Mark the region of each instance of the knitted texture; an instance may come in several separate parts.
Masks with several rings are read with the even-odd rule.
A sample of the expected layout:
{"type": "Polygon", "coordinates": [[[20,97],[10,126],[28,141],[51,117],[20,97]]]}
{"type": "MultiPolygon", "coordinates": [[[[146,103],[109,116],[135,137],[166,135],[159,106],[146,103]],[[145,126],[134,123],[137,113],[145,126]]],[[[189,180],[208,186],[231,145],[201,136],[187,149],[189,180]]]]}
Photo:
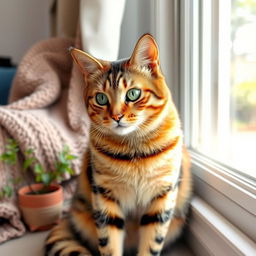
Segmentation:
{"type": "MultiPolygon", "coordinates": [[[[0,107],[0,155],[3,151],[8,136],[14,139],[19,143],[21,156],[28,148],[34,148],[34,155],[48,172],[54,170],[56,161],[60,152],[63,148],[67,144],[73,154],[79,157],[72,162],[75,173],[79,175],[82,156],[87,146],[89,122],[83,103],[83,79],[77,68],[73,63],[68,51],[69,47],[74,45],[74,41],[70,39],[61,38],[56,38],[37,43],[25,56],[20,64],[12,86],[9,105],[0,107]]],[[[0,201],[0,242],[22,235],[26,231],[21,220],[16,198],[15,195],[10,199],[0,201]]],[[[16,166],[8,166],[0,162],[0,188],[6,184],[10,178],[20,177],[22,174],[19,161],[16,166]]],[[[64,188],[66,197],[71,197],[74,189],[74,182],[65,182],[66,186],[64,188]]],[[[15,190],[21,185],[13,185],[15,190]]],[[[69,180],[70,176],[66,174],[65,179],[69,180]]],[[[76,42],[75,47],[81,47],[76,42]]]]}

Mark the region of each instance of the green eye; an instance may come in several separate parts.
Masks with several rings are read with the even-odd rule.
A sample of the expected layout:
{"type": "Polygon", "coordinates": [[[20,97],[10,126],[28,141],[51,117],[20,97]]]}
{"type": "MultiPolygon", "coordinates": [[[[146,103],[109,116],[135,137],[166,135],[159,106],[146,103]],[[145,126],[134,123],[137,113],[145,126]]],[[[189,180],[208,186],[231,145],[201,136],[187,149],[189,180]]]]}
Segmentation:
{"type": "Polygon", "coordinates": [[[141,94],[141,90],[140,89],[136,89],[134,88],[132,89],[131,89],[127,92],[126,97],[127,99],[125,100],[130,101],[135,101],[139,98],[141,94]]]}
{"type": "Polygon", "coordinates": [[[106,95],[103,93],[97,93],[96,96],[96,102],[100,105],[106,105],[108,103],[108,99],[106,95]]]}

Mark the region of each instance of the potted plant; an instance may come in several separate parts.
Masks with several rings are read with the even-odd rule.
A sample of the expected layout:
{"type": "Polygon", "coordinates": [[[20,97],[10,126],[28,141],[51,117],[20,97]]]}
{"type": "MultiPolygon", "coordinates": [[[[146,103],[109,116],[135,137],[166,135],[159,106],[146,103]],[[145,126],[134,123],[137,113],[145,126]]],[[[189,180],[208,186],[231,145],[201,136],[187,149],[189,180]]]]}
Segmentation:
{"type": "MultiPolygon", "coordinates": [[[[49,228],[59,220],[61,216],[63,203],[63,193],[62,186],[58,184],[62,181],[65,174],[68,173],[72,175],[74,172],[71,167],[71,161],[77,157],[71,154],[69,149],[66,145],[59,155],[58,160],[55,165],[55,170],[51,172],[47,172],[33,155],[33,149],[29,149],[25,151],[25,157],[23,163],[23,176],[27,175],[27,169],[33,169],[35,175],[34,177],[36,182],[23,187],[18,190],[18,203],[21,210],[24,221],[28,226],[31,231],[40,230],[45,230],[49,228]]],[[[9,140],[5,152],[1,155],[0,159],[8,164],[14,164],[17,160],[17,154],[19,150],[18,144],[14,140],[9,140]]],[[[0,190],[0,197],[7,196],[7,197],[12,195],[12,188],[9,183],[0,190]]],[[[21,181],[23,179],[22,178],[9,181],[12,183],[21,181]]]]}

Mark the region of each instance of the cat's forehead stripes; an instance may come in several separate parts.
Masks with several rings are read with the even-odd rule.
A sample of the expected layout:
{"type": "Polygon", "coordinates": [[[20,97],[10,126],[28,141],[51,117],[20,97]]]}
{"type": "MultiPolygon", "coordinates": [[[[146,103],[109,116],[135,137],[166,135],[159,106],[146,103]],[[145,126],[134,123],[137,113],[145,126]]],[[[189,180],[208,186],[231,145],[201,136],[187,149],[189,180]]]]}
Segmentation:
{"type": "Polygon", "coordinates": [[[124,60],[120,60],[112,62],[110,68],[107,73],[107,77],[106,79],[111,87],[115,89],[119,86],[119,83],[124,74],[125,71],[124,66],[127,64],[128,60],[129,59],[122,59],[124,60]]]}

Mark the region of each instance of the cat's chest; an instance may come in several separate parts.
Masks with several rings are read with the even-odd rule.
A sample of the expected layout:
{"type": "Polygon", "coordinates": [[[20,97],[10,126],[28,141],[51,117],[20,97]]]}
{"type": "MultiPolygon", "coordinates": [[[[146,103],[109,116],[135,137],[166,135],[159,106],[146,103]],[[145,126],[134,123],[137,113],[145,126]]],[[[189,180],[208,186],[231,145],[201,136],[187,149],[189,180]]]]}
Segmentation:
{"type": "Polygon", "coordinates": [[[118,198],[121,205],[123,209],[127,212],[133,212],[139,209],[144,208],[149,204],[156,195],[160,194],[163,189],[169,184],[176,179],[177,174],[176,174],[170,170],[168,175],[166,172],[162,175],[156,171],[150,175],[142,175],[144,176],[137,175],[128,179],[124,179],[118,183],[115,183],[112,189],[114,195],[118,198]]]}
{"type": "Polygon", "coordinates": [[[110,191],[114,198],[118,199],[123,209],[128,212],[132,212],[137,209],[146,207],[152,200],[155,197],[161,193],[163,189],[175,183],[177,179],[180,167],[181,157],[180,151],[178,147],[163,153],[149,157],[144,157],[130,160],[126,159],[116,159],[109,156],[94,154],[93,155],[92,161],[95,172],[95,179],[96,183],[110,191]]]}

